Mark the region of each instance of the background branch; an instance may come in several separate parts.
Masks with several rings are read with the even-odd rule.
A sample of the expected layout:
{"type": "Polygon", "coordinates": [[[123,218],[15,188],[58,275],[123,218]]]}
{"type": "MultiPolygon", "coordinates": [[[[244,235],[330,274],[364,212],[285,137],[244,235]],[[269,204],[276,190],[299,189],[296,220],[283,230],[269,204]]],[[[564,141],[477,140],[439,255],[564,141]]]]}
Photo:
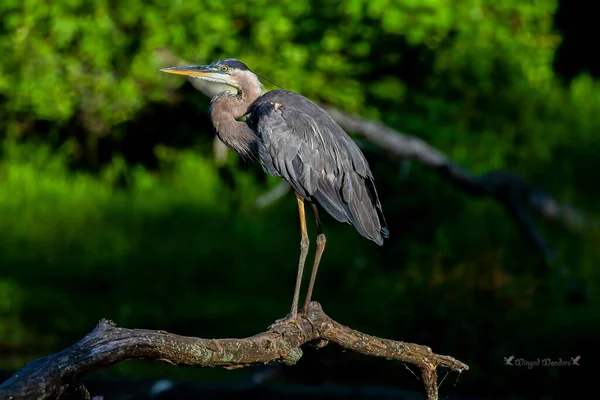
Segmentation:
{"type": "Polygon", "coordinates": [[[391,154],[403,159],[415,160],[426,166],[433,168],[438,172],[440,176],[448,180],[458,188],[472,195],[493,197],[507,206],[524,208],[528,206],[544,218],[559,220],[572,227],[580,227],[587,222],[580,212],[566,205],[562,205],[548,194],[530,184],[520,176],[504,171],[493,171],[477,176],[454,163],[439,151],[420,139],[399,132],[377,121],[360,118],[328,106],[323,106],[326,110],[345,130],[366,138],[391,154]]]}
{"type": "Polygon", "coordinates": [[[13,400],[46,399],[55,399],[75,393],[90,396],[78,381],[85,373],[131,359],[144,359],[164,362],[174,365],[194,367],[214,367],[235,368],[271,362],[279,362],[289,365],[295,364],[302,356],[301,346],[309,342],[318,341],[320,347],[331,341],[349,350],[371,356],[382,357],[414,364],[421,369],[427,399],[438,399],[436,370],[440,366],[459,372],[467,370],[468,366],[452,357],[435,354],[426,346],[378,338],[359,332],[335,322],[325,314],[318,303],[312,302],[308,316],[299,318],[295,324],[275,325],[267,331],[248,338],[238,339],[205,339],[175,335],[162,331],[120,328],[110,321],[102,320],[92,332],[70,347],[55,354],[30,362],[0,386],[0,398],[13,400]]]}

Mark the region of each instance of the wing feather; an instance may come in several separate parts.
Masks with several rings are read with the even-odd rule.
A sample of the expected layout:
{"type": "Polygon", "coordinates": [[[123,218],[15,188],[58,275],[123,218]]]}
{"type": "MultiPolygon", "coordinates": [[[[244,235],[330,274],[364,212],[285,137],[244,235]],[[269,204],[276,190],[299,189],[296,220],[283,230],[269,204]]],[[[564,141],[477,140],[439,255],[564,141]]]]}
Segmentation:
{"type": "Polygon", "coordinates": [[[266,172],[281,177],[290,184],[295,191],[307,200],[318,203],[336,220],[353,224],[360,234],[381,245],[387,234],[386,224],[375,188],[372,174],[365,158],[355,143],[323,109],[304,97],[292,92],[279,90],[266,93],[249,107],[248,123],[260,139],[259,158],[266,172]]]}

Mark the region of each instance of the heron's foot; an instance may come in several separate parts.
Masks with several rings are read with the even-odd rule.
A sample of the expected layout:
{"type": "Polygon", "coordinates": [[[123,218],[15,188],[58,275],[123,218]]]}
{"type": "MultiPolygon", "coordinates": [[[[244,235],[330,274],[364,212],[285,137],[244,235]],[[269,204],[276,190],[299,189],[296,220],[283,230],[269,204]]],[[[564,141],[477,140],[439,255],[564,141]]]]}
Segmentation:
{"type": "Polygon", "coordinates": [[[289,313],[286,317],[276,320],[273,324],[269,326],[269,330],[279,325],[288,324],[295,324],[297,320],[300,316],[302,314],[298,313],[289,313]]]}

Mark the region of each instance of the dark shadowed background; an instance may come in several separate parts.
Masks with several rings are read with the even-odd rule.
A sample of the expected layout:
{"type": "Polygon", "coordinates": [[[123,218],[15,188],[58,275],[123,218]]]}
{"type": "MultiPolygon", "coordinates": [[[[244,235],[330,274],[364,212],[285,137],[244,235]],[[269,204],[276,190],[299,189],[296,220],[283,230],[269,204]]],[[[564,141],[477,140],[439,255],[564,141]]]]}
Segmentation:
{"type": "MultiPolygon", "coordinates": [[[[592,221],[600,212],[600,65],[597,60],[598,17],[592,10],[572,1],[415,0],[288,0],[220,1],[4,0],[0,5],[0,368],[6,377],[29,360],[61,349],[88,333],[100,318],[112,319],[121,326],[158,329],[202,337],[235,337],[256,334],[289,311],[300,239],[293,194],[258,209],[255,201],[279,183],[254,166],[229,153],[224,161],[215,157],[213,129],[207,114],[209,100],[183,79],[157,72],[184,61],[201,64],[233,56],[285,88],[356,115],[376,119],[401,132],[420,137],[475,174],[501,169],[519,175],[564,203],[577,207],[592,221]]],[[[420,343],[466,362],[472,368],[460,376],[449,374],[440,387],[441,395],[536,398],[573,398],[582,387],[591,387],[600,325],[600,230],[534,219],[535,226],[557,255],[553,263],[531,244],[498,201],[471,197],[418,163],[399,160],[362,138],[357,138],[373,169],[391,236],[382,248],[360,237],[352,227],[323,218],[328,243],[313,296],[331,317],[354,328],[383,337],[420,343]],[[528,360],[581,358],[578,366],[507,367],[503,359],[511,356],[528,360]]],[[[419,379],[404,364],[366,358],[331,347],[308,351],[297,367],[278,368],[266,385],[279,388],[277,393],[252,392],[265,398],[315,398],[401,398],[390,389],[421,390],[419,379]]],[[[215,397],[247,381],[259,368],[234,371],[183,369],[130,361],[89,376],[103,383],[93,387],[96,395],[116,390],[108,399],[138,392],[126,383],[141,379],[214,384],[215,397]]]]}

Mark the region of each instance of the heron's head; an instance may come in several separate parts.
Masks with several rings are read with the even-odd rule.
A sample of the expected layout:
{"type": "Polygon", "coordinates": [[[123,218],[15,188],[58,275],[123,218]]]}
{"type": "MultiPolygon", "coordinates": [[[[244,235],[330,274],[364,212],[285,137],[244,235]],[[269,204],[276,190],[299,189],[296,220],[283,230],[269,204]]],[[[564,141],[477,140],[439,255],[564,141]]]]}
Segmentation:
{"type": "Polygon", "coordinates": [[[195,87],[210,97],[212,97],[223,92],[238,93],[244,91],[255,90],[262,91],[262,86],[256,75],[243,63],[235,59],[222,59],[205,66],[184,66],[165,68],[159,70],[166,73],[184,75],[190,77],[195,87]]]}

